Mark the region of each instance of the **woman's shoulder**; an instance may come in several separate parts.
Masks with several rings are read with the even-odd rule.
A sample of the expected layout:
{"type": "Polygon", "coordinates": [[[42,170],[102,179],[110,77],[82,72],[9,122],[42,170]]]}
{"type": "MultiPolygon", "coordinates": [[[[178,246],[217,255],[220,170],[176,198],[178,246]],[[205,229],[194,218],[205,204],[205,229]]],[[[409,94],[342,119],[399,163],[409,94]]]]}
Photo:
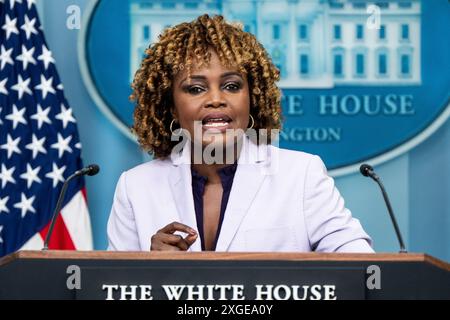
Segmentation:
{"type": "Polygon", "coordinates": [[[311,162],[312,161],[321,161],[321,158],[317,155],[314,154],[301,151],[272,146],[272,148],[274,152],[278,152],[279,157],[281,161],[290,162],[295,161],[296,164],[306,164],[311,162]]]}
{"type": "Polygon", "coordinates": [[[328,175],[328,171],[323,161],[320,156],[311,153],[272,146],[272,152],[271,161],[274,161],[273,152],[277,152],[278,156],[277,157],[278,167],[282,170],[280,171],[288,173],[291,175],[297,175],[295,174],[306,175],[315,172],[321,175],[328,175]]]}

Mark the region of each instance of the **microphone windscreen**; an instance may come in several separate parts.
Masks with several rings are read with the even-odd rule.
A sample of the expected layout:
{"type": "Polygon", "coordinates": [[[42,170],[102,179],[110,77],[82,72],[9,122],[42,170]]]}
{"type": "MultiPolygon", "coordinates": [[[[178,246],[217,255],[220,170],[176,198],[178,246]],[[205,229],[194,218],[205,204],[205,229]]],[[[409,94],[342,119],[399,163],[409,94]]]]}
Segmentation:
{"type": "Polygon", "coordinates": [[[99,166],[96,164],[92,164],[88,166],[88,172],[86,174],[90,176],[93,176],[97,174],[100,170],[99,166]]]}
{"type": "Polygon", "coordinates": [[[361,174],[367,177],[369,176],[369,173],[373,171],[373,167],[367,164],[363,164],[360,166],[360,170],[361,174]]]}

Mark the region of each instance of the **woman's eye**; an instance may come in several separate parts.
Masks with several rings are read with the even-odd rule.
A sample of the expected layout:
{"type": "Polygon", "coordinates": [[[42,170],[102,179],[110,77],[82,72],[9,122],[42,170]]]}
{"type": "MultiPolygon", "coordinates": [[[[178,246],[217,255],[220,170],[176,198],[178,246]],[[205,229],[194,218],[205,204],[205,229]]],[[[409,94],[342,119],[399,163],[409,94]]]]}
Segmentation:
{"type": "Polygon", "coordinates": [[[241,87],[242,86],[238,83],[233,82],[225,84],[224,89],[232,91],[238,91],[241,87]]]}
{"type": "Polygon", "coordinates": [[[189,86],[185,88],[185,90],[187,93],[195,95],[200,93],[204,91],[204,89],[202,87],[198,86],[189,86]]]}

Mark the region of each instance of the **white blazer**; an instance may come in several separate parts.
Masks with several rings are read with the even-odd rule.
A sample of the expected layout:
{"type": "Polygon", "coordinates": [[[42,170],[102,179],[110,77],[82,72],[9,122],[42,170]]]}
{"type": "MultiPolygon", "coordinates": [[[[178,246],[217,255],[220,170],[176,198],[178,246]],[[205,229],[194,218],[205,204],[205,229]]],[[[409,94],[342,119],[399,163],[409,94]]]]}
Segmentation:
{"type": "MultiPolygon", "coordinates": [[[[319,157],[311,154],[279,148],[271,145],[257,145],[244,135],[242,148],[225,213],[217,244],[216,251],[279,252],[373,252],[370,237],[365,233],[358,220],[352,217],[350,211],[345,208],[343,199],[335,187],[333,179],[327,175],[326,168],[319,157]]],[[[108,223],[109,250],[134,251],[150,251],[151,237],[160,229],[173,221],[181,222],[197,230],[197,226],[191,182],[190,158],[190,148],[183,148],[182,151],[164,160],[153,160],[123,173],[118,182],[108,223]]],[[[190,247],[189,251],[201,251],[200,238],[190,247]]]]}

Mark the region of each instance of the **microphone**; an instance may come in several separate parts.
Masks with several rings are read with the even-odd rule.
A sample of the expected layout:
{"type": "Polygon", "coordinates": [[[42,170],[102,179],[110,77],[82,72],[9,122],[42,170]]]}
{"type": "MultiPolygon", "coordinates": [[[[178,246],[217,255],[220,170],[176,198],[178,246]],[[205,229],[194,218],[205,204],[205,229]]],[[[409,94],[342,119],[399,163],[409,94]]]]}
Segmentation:
{"type": "Polygon", "coordinates": [[[66,179],[61,190],[53,215],[49,229],[44,242],[44,246],[42,250],[48,250],[48,245],[52,235],[55,223],[61,209],[65,194],[69,183],[73,179],[85,175],[92,176],[97,174],[100,170],[99,166],[95,164],[91,164],[84,168],[77,171],[66,179]]]}
{"type": "Polygon", "coordinates": [[[407,253],[400,230],[399,228],[391,206],[388,196],[382,183],[380,178],[375,174],[373,167],[367,164],[362,164],[360,167],[360,171],[363,176],[369,177],[373,179],[379,186],[382,192],[383,197],[385,201],[390,217],[395,230],[396,234],[400,247],[400,253],[407,253]]]}
{"type": "Polygon", "coordinates": [[[92,164],[82,169],[75,172],[76,177],[77,176],[81,176],[84,175],[93,176],[97,174],[100,170],[99,166],[95,164],[92,164]]]}

